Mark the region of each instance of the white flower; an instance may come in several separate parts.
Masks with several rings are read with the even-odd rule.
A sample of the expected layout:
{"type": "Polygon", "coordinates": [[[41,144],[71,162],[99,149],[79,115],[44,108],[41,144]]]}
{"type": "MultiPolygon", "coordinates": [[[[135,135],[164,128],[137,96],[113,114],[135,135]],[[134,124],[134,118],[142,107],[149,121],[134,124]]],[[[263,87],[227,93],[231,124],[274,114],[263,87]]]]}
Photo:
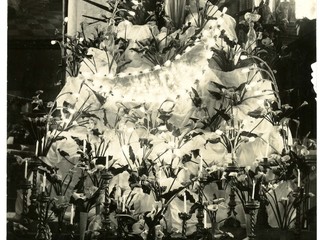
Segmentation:
{"type": "Polygon", "coordinates": [[[218,205],[216,204],[211,204],[207,206],[207,209],[210,211],[217,211],[218,209],[218,205]]]}
{"type": "Polygon", "coordinates": [[[161,66],[160,65],[156,65],[154,68],[154,70],[160,70],[161,68],[161,66]]]}
{"type": "Polygon", "coordinates": [[[237,177],[238,175],[238,173],[236,172],[230,172],[229,175],[231,177],[237,177]]]}
{"type": "Polygon", "coordinates": [[[248,58],[248,56],[246,55],[241,55],[240,58],[240,60],[244,60],[248,58]]]}
{"type": "Polygon", "coordinates": [[[176,60],[179,60],[181,57],[180,53],[179,55],[178,53],[175,57],[176,60]]]}
{"type": "Polygon", "coordinates": [[[222,12],[224,15],[227,11],[228,10],[227,7],[224,7],[222,11],[222,12]]]}
{"type": "Polygon", "coordinates": [[[223,133],[222,131],[218,129],[218,130],[215,131],[216,134],[220,136],[224,134],[223,133]]]}
{"type": "Polygon", "coordinates": [[[128,11],[128,14],[132,16],[135,16],[137,14],[133,11],[128,11]]]}
{"type": "Polygon", "coordinates": [[[56,40],[51,40],[51,45],[54,45],[58,42],[56,40]]]}
{"type": "Polygon", "coordinates": [[[169,60],[167,60],[164,64],[164,66],[169,67],[171,65],[171,61],[169,60]]]}

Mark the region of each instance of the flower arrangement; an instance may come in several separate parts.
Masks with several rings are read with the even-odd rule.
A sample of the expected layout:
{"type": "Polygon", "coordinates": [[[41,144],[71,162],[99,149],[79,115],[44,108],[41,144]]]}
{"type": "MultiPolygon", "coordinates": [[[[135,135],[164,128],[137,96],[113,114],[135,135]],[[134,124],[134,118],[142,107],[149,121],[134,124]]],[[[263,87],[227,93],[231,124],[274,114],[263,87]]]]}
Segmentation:
{"type": "MultiPolygon", "coordinates": [[[[118,227],[123,234],[146,239],[162,239],[174,232],[190,235],[194,233],[204,236],[202,215],[203,211],[208,213],[214,233],[208,234],[207,238],[231,236],[215,227],[219,207],[224,203],[225,196],[217,197],[213,189],[215,183],[220,191],[225,178],[244,205],[252,199],[266,199],[272,207],[280,203],[277,196],[268,189],[265,167],[270,167],[278,179],[269,182],[294,179],[298,169],[302,169],[303,164],[289,148],[289,130],[280,108],[281,104],[274,74],[268,64],[252,51],[239,47],[234,30],[234,22],[220,1],[206,1],[204,5],[198,0],[188,6],[187,1],[126,1],[114,0],[102,5],[90,0],[83,0],[107,12],[100,17],[84,16],[105,25],[89,37],[85,33],[85,24],[82,25],[82,32],[59,44],[67,50],[66,60],[69,77],[61,92],[50,107],[41,130],[36,155],[44,155],[52,163],[60,161],[69,164],[70,168],[60,168],[62,179],[53,168],[54,176],[48,175],[51,188],[55,189],[57,195],[72,195],[70,202],[76,205],[75,222],[80,224],[80,213],[90,213],[94,206],[102,207],[89,225],[89,230],[94,236],[111,232],[118,227]],[[256,159],[261,157],[260,149],[267,148],[268,166],[257,167],[256,159]],[[185,213],[185,220],[193,223],[181,229],[180,213],[185,213]],[[230,172],[230,166],[236,166],[242,171],[230,172]],[[283,153],[279,152],[273,144],[285,149],[283,153]],[[274,124],[283,125],[281,129],[274,130],[274,124]],[[274,140],[268,130],[276,135],[274,140]]],[[[286,214],[285,226],[290,225],[292,211],[301,200],[283,204],[286,214]]],[[[55,211],[65,210],[69,204],[65,198],[56,198],[53,202],[55,211]]],[[[39,94],[34,98],[35,110],[44,106],[39,94]]],[[[248,21],[253,22],[258,17],[251,14],[248,21]]],[[[72,224],[74,211],[70,211],[72,224]]]]}

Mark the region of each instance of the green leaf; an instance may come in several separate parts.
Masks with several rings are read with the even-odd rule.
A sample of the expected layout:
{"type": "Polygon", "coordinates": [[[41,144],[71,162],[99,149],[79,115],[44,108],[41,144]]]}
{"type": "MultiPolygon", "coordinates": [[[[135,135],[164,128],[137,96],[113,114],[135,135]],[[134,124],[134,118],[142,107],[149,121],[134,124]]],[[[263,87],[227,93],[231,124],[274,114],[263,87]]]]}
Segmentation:
{"type": "Polygon", "coordinates": [[[215,110],[216,110],[218,115],[222,117],[225,121],[229,121],[231,119],[229,115],[225,113],[226,110],[225,109],[221,110],[215,108],[215,110]]]}
{"type": "Polygon", "coordinates": [[[192,100],[194,104],[197,108],[200,107],[201,107],[202,101],[202,100],[199,95],[197,91],[197,90],[192,87],[193,88],[191,88],[194,95],[194,97],[191,97],[192,100]]]}
{"type": "Polygon", "coordinates": [[[134,164],[136,160],[136,157],[135,156],[132,148],[130,144],[129,147],[129,158],[134,164]]]}
{"type": "Polygon", "coordinates": [[[245,82],[241,84],[234,90],[237,91],[242,92],[245,87],[247,84],[246,82],[245,82]]]}
{"type": "Polygon", "coordinates": [[[208,90],[212,97],[213,96],[215,99],[220,100],[221,100],[222,96],[219,92],[214,91],[210,90],[208,90]]]}
{"type": "Polygon", "coordinates": [[[250,117],[256,118],[260,118],[264,117],[263,113],[263,109],[259,107],[259,108],[247,113],[250,117]]]}
{"type": "Polygon", "coordinates": [[[209,139],[206,140],[206,144],[209,143],[213,144],[217,144],[217,143],[221,142],[220,137],[217,138],[209,139]]]}
{"type": "Polygon", "coordinates": [[[254,137],[254,138],[258,137],[258,135],[254,133],[245,131],[243,131],[238,135],[248,137],[254,137]]]}
{"type": "Polygon", "coordinates": [[[227,87],[219,83],[213,82],[215,81],[211,81],[212,84],[216,86],[214,87],[216,87],[220,90],[228,88],[227,87]]]}

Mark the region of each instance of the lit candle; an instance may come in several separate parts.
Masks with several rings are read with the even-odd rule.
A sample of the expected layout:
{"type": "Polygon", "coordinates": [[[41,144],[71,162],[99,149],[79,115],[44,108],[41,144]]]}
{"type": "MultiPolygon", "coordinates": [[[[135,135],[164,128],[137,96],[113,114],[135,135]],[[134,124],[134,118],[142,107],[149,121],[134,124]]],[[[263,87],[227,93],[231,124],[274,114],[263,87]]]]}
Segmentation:
{"type": "Polygon", "coordinates": [[[204,221],[203,219],[204,223],[204,229],[208,228],[207,227],[207,213],[208,212],[204,211],[204,221]]]}
{"type": "Polygon", "coordinates": [[[203,162],[202,158],[200,158],[199,169],[199,177],[201,177],[202,173],[203,166],[203,162]]]}
{"type": "Polygon", "coordinates": [[[267,159],[269,152],[269,141],[267,141],[266,151],[265,156],[267,159]]]}
{"type": "Polygon", "coordinates": [[[86,140],[83,140],[83,151],[85,154],[86,150],[86,140]]]}
{"type": "Polygon", "coordinates": [[[24,176],[26,180],[27,178],[27,174],[28,164],[28,160],[26,160],[25,163],[24,176]]]}
{"type": "Polygon", "coordinates": [[[122,208],[122,212],[125,212],[125,194],[123,197],[122,208]]]}
{"type": "Polygon", "coordinates": [[[37,139],[36,143],[35,156],[38,156],[38,154],[39,142],[37,139]]]}
{"type": "Polygon", "coordinates": [[[252,195],[252,200],[254,200],[255,190],[255,184],[256,186],[255,180],[253,180],[253,184],[252,195]]]}
{"type": "Polygon", "coordinates": [[[43,187],[42,192],[45,192],[46,182],[46,173],[44,173],[43,180],[43,187]]]}
{"type": "Polygon", "coordinates": [[[44,136],[41,140],[41,152],[43,155],[44,151],[44,136]]]}
{"type": "Polygon", "coordinates": [[[187,202],[186,198],[186,194],[185,190],[183,195],[184,203],[184,212],[187,213],[187,202]]]}
{"type": "Polygon", "coordinates": [[[70,216],[70,224],[73,225],[74,209],[74,205],[72,203],[71,207],[70,216]]]}
{"type": "Polygon", "coordinates": [[[298,177],[298,187],[302,186],[301,185],[300,176],[301,178],[300,173],[300,169],[297,169],[298,174],[297,179],[298,177]]]}

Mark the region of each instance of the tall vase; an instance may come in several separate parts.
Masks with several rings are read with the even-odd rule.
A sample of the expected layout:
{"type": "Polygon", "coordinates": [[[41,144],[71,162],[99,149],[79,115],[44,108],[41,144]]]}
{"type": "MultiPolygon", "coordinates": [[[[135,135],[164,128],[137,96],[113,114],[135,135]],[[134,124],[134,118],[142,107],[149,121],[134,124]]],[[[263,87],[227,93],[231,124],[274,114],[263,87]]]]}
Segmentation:
{"type": "Polygon", "coordinates": [[[79,228],[80,240],[84,240],[85,238],[85,233],[87,226],[88,217],[88,213],[86,212],[80,212],[79,228]]]}

